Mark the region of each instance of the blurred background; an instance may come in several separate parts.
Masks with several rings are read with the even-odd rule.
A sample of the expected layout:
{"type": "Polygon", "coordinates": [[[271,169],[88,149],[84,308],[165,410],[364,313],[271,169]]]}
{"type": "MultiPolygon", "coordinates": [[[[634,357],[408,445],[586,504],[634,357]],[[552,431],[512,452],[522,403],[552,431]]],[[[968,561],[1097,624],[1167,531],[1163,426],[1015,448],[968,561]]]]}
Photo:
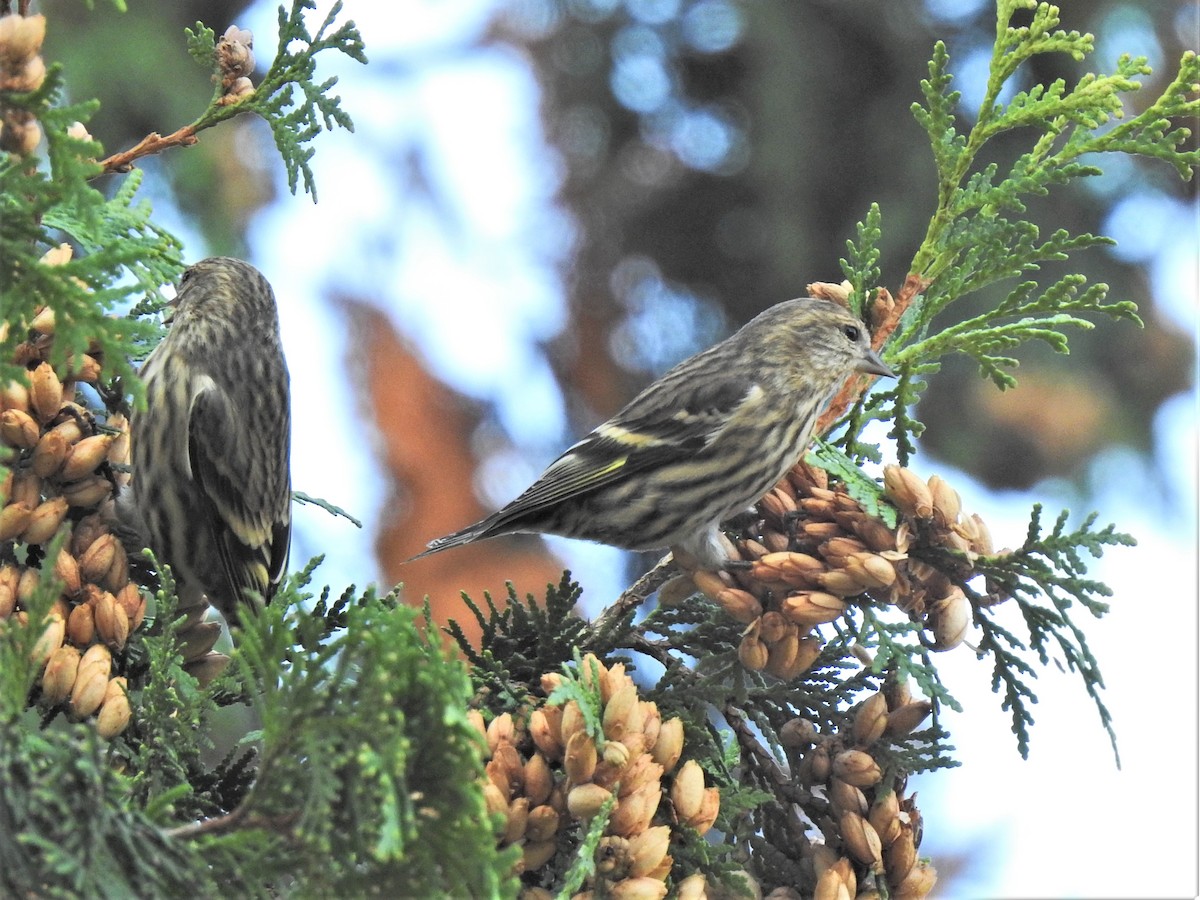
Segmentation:
{"type": "MultiPolygon", "coordinates": [[[[899,287],[934,206],[934,171],[926,139],[909,112],[936,38],[947,41],[966,122],[981,99],[995,26],[993,4],[979,0],[386,0],[347,0],[345,12],[362,29],[370,65],[323,57],[319,78],[333,76],[357,130],[319,137],[314,162],[320,204],[290,194],[267,127],[248,116],[203,134],[199,146],[145,161],[142,195],[185,244],[186,260],[227,253],[254,261],[276,286],[294,386],[294,487],[342,506],[365,521],[363,532],[314,508],[298,509],[293,561],[325,553],[318,584],[403,583],[411,603],[431,595],[438,617],[466,617],[458,593],[540,592],[569,566],[594,613],[653,561],[578,542],[515,537],[401,566],[431,538],[464,526],[513,497],[552,459],[665,369],[815,280],[841,281],[838,259],[871,201],[882,205],[884,284],[899,287]]],[[[1086,630],[1106,677],[1124,768],[1117,770],[1093,708],[1074,675],[1044,673],[1030,761],[1020,760],[988,668],[965,649],[938,659],[966,713],[946,718],[964,767],[918,782],[927,823],[922,853],[934,857],[945,897],[1186,896],[1196,895],[1196,357],[1198,220],[1195,188],[1162,164],[1106,157],[1105,174],[1032,203],[1029,216],[1044,228],[1109,234],[1119,245],[1077,256],[1068,265],[1139,305],[1146,329],[1107,322],[1072,336],[1069,358],[1035,347],[1021,353],[1020,388],[1001,394],[965,360],[953,360],[933,379],[918,414],[928,425],[914,469],[944,475],[988,522],[999,546],[1021,542],[1033,502],[1098,516],[1137,536],[1139,547],[1111,552],[1092,572],[1114,589],[1112,613],[1086,630]]],[[[186,54],[183,27],[202,20],[219,34],[231,23],[253,30],[261,74],[276,47],[274,3],[128,0],[128,12],[48,0],[47,59],[64,62],[74,100],[98,95],[103,106],[88,127],[109,152],[192,121],[206,105],[212,85],[186,54]]],[[[1157,96],[1185,50],[1200,48],[1195,1],[1065,3],[1064,28],[1095,33],[1098,52],[1081,64],[1055,55],[1022,70],[1021,86],[1113,69],[1121,52],[1150,58],[1144,97],[1157,96]]],[[[1019,134],[993,149],[1001,161],[1023,150],[1019,134]]],[[[996,299],[995,294],[965,300],[960,316],[996,299]]]]}

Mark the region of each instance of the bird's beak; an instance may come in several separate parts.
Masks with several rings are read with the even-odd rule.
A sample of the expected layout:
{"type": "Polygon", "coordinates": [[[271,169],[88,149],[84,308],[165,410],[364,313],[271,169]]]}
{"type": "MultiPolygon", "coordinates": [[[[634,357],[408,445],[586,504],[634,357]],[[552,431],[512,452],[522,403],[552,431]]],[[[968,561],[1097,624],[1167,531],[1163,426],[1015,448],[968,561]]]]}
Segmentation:
{"type": "Polygon", "coordinates": [[[859,361],[856,367],[857,371],[880,376],[893,377],[897,376],[882,360],[874,350],[868,350],[859,361]]]}

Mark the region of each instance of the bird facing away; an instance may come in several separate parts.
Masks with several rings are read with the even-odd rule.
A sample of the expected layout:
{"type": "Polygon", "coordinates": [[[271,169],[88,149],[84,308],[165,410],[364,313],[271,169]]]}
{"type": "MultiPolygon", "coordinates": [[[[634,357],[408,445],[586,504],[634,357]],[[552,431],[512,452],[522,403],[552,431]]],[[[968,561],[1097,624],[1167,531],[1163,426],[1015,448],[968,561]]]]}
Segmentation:
{"type": "Polygon", "coordinates": [[[515,500],[472,526],[429,543],[427,550],[413,559],[486,538],[518,532],[540,532],[595,541],[635,551],[666,547],[685,551],[706,568],[718,568],[727,561],[719,527],[724,518],[747,509],[780,480],[805,452],[816,418],[837,387],[854,372],[895,376],[872,349],[867,327],[844,307],[824,299],[802,298],[778,304],[760,314],[732,336],[673,367],[615,415],[561,455],[515,500]]]}
{"type": "Polygon", "coordinates": [[[177,582],[181,613],[201,605],[201,593],[232,623],[236,621],[238,604],[270,599],[285,572],[290,542],[290,432],[289,375],[280,338],[276,301],[270,284],[256,268],[239,260],[217,256],[192,265],[181,278],[167,335],[142,366],[147,407],[134,415],[131,425],[132,497],[123,497],[121,505],[159,561],[169,565],[177,582]]]}

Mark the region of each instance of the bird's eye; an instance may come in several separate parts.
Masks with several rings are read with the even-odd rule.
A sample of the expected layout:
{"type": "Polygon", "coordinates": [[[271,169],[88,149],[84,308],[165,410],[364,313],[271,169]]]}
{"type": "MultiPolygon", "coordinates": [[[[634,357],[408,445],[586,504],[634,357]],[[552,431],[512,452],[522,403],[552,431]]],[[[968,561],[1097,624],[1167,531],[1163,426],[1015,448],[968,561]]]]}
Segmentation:
{"type": "Polygon", "coordinates": [[[857,342],[860,336],[860,330],[857,326],[848,324],[842,327],[842,332],[850,342],[857,342]]]}

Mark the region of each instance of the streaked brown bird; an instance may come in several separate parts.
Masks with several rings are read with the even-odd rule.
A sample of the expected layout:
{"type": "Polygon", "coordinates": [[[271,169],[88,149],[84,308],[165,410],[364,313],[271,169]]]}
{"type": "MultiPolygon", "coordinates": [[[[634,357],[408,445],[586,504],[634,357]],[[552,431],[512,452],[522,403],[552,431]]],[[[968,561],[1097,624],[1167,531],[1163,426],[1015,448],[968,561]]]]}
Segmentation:
{"type": "Polygon", "coordinates": [[[837,387],[854,372],[893,376],[893,372],[872,349],[866,325],[844,307],[825,299],[803,298],[781,303],[765,311],[727,339],[677,365],[645,389],[624,408],[556,459],[530,487],[505,507],[465,529],[433,541],[417,558],[494,536],[518,532],[540,532],[596,541],[635,551],[669,546],[688,554],[705,567],[718,568],[727,561],[720,537],[720,522],[759,500],[804,455],[816,418],[837,387]]]}
{"type": "Polygon", "coordinates": [[[255,267],[237,259],[218,257],[197,262],[182,275],[167,334],[142,367],[146,408],[135,413],[131,425],[133,481],[118,507],[161,562],[169,565],[177,582],[181,612],[202,604],[201,593],[232,623],[237,621],[238,604],[269,601],[285,572],[290,544],[290,427],[289,374],[281,343],[275,297],[269,282],[255,267]]]}

